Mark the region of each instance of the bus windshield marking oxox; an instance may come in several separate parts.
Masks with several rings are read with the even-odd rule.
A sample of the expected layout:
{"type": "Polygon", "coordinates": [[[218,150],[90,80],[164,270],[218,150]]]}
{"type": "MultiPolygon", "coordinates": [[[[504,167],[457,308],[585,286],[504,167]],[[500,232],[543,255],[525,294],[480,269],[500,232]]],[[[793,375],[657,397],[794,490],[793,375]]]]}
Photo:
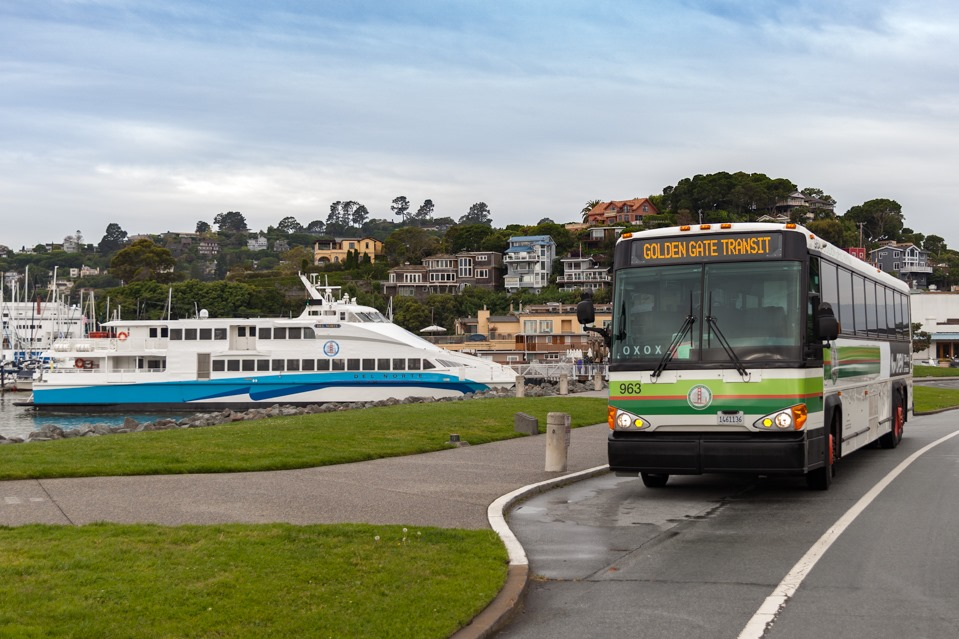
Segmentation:
{"type": "MultiPolygon", "coordinates": [[[[885,447],[897,446],[912,403],[908,286],[794,225],[738,224],[664,229],[624,235],[617,243],[614,262],[613,317],[609,329],[592,329],[605,335],[610,348],[609,467],[619,474],[639,474],[648,486],[664,486],[669,475],[720,472],[805,475],[811,488],[828,489],[836,460],[876,440],[885,447]]],[[[592,304],[588,300],[580,304],[581,323],[592,321],[592,304]]]]}

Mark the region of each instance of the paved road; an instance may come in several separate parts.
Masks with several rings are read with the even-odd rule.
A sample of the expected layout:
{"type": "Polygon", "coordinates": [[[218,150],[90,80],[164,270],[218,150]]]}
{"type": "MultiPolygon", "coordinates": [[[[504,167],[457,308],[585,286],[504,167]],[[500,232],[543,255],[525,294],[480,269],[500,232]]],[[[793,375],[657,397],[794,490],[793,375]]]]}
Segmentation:
{"type": "MultiPolygon", "coordinates": [[[[959,414],[952,412],[910,420],[902,445],[894,451],[867,448],[843,460],[830,492],[809,492],[801,479],[674,477],[665,489],[646,489],[640,481],[605,475],[532,498],[511,512],[510,523],[529,555],[532,580],[524,612],[497,637],[675,637],[694,638],[735,637],[787,573],[837,520],[891,470],[925,445],[958,430],[959,414]]],[[[906,637],[956,637],[959,631],[959,435],[924,453],[880,494],[823,555],[765,636],[782,638],[839,636],[899,639],[906,637]]]]}

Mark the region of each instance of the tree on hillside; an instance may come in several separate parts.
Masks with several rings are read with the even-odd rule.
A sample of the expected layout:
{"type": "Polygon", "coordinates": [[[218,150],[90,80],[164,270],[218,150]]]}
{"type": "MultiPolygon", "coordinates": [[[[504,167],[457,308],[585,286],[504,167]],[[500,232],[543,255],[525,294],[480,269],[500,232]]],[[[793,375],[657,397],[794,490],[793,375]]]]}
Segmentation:
{"type": "Polygon", "coordinates": [[[718,221],[720,217],[735,220],[753,220],[764,212],[772,211],[777,203],[796,190],[796,186],[788,180],[781,178],[774,179],[759,173],[748,174],[743,172],[732,173],[721,172],[707,175],[699,175],[681,180],[674,186],[668,186],[663,189],[664,202],[674,215],[686,210],[697,217],[701,212],[704,221],[718,221]]]}
{"type": "Polygon", "coordinates": [[[306,227],[305,231],[309,233],[316,234],[323,234],[326,226],[324,222],[320,220],[311,221],[306,227]]]}
{"type": "Polygon", "coordinates": [[[195,232],[199,234],[209,233],[211,230],[211,226],[208,222],[200,220],[196,223],[195,232]]]}
{"type": "Polygon", "coordinates": [[[948,251],[945,240],[941,236],[935,235],[929,235],[924,238],[920,245],[922,249],[928,252],[932,256],[940,256],[948,251]]]}
{"type": "Polygon", "coordinates": [[[484,224],[462,224],[450,228],[445,232],[444,241],[447,251],[453,254],[463,251],[474,251],[483,250],[482,247],[483,242],[486,238],[495,233],[491,226],[484,224]]]}
{"type": "Polygon", "coordinates": [[[175,278],[173,271],[176,261],[169,250],[158,246],[148,239],[141,239],[134,242],[129,246],[118,251],[110,261],[110,271],[113,276],[125,282],[148,280],[164,283],[172,282],[175,278]]]}
{"type": "Polygon", "coordinates": [[[106,228],[105,233],[98,245],[98,252],[102,255],[106,255],[114,252],[122,248],[125,243],[128,236],[127,232],[122,229],[118,223],[109,223],[106,228]]]}
{"type": "Polygon", "coordinates": [[[426,199],[411,218],[411,220],[415,220],[418,225],[423,226],[429,225],[433,218],[435,206],[431,199],[426,199]]]}
{"type": "Polygon", "coordinates": [[[389,263],[396,265],[406,263],[421,264],[424,258],[439,251],[442,243],[439,238],[427,231],[419,227],[407,226],[394,231],[384,242],[384,253],[389,263]]]}
{"type": "Polygon", "coordinates": [[[813,233],[838,247],[846,248],[858,246],[858,230],[852,225],[851,221],[840,218],[828,218],[810,221],[806,226],[813,233]]]}
{"type": "Polygon", "coordinates": [[[904,218],[900,204],[893,200],[880,198],[871,200],[849,209],[844,216],[856,224],[862,224],[863,237],[867,245],[886,240],[898,240],[904,225],[904,218]]]}
{"type": "Polygon", "coordinates": [[[394,198],[391,205],[391,209],[395,215],[401,216],[400,224],[404,224],[408,222],[408,212],[411,206],[407,196],[399,196],[394,198]]]}
{"type": "Polygon", "coordinates": [[[293,216],[287,216],[280,220],[277,226],[277,229],[286,233],[293,233],[302,231],[303,227],[297,221],[293,216]]]}
{"type": "Polygon", "coordinates": [[[602,200],[595,199],[597,200],[591,200],[587,202],[581,211],[582,221],[585,223],[587,220],[589,212],[598,204],[602,203],[602,200]]]}
{"type": "Polygon", "coordinates": [[[459,219],[458,224],[482,224],[491,226],[492,222],[488,205],[484,201],[472,204],[469,211],[459,219]]]}
{"type": "Polygon", "coordinates": [[[244,216],[239,211],[229,211],[231,212],[217,214],[214,219],[214,224],[218,225],[218,230],[224,232],[248,232],[247,224],[244,216]]]}

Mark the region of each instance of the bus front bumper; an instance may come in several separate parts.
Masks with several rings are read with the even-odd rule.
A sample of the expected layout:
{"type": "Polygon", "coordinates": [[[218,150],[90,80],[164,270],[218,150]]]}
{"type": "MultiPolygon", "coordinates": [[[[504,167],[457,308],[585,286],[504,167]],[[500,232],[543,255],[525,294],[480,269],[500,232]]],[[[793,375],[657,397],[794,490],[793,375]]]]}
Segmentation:
{"type": "Polygon", "coordinates": [[[709,473],[790,474],[802,474],[821,463],[824,445],[823,429],[816,431],[793,433],[632,433],[627,434],[611,432],[608,439],[608,456],[610,471],[625,475],[642,473],[695,475],[709,473]]]}

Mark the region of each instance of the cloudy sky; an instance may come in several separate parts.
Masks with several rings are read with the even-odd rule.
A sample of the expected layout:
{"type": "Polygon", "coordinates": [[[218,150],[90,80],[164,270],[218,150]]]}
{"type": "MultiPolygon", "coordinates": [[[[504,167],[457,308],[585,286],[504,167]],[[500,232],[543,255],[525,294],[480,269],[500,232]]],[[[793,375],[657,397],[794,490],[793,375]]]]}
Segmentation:
{"type": "Polygon", "coordinates": [[[897,200],[913,230],[943,236],[951,248],[959,248],[959,103],[959,5],[953,0],[640,0],[629,2],[550,0],[163,0],[0,0],[0,243],[15,248],[56,241],[81,230],[86,242],[98,242],[112,221],[131,234],[189,230],[225,211],[241,211],[252,229],[263,229],[292,214],[302,224],[326,219],[333,200],[357,200],[376,217],[389,218],[392,198],[405,194],[416,208],[428,197],[436,203],[435,216],[461,217],[475,201],[489,204],[494,224],[576,221],[586,201],[651,195],[686,177],[720,171],[757,172],[823,190],[838,201],[838,213],[876,197],[897,200]]]}

